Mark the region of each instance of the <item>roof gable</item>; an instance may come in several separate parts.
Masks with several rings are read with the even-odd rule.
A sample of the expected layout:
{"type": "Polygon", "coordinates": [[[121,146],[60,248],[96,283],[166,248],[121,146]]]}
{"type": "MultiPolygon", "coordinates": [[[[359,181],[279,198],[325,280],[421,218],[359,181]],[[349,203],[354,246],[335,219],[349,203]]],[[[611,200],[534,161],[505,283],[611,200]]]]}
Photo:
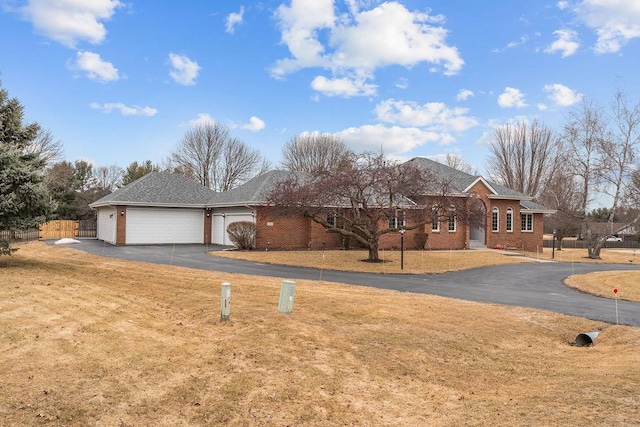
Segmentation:
{"type": "Polygon", "coordinates": [[[208,200],[217,193],[180,174],[165,172],[152,172],[89,205],[93,208],[112,205],[163,206],[188,207],[205,207],[208,200]]]}
{"type": "Polygon", "coordinates": [[[406,162],[419,168],[431,171],[435,176],[447,181],[450,184],[452,193],[467,193],[476,183],[481,182],[491,191],[490,197],[495,198],[505,198],[512,199],[531,200],[532,197],[488,180],[481,176],[477,175],[472,175],[427,158],[421,157],[417,157],[406,162]]]}

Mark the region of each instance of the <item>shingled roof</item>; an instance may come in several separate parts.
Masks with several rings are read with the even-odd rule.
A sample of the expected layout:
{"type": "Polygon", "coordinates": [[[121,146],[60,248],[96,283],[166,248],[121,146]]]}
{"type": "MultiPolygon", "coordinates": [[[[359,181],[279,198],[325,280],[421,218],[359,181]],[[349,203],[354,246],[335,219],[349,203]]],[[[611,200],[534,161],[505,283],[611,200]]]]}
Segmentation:
{"type": "Polygon", "coordinates": [[[89,205],[93,208],[104,206],[124,205],[135,206],[180,207],[206,207],[207,202],[217,193],[182,175],[168,172],[152,172],[89,205]]]}
{"type": "Polygon", "coordinates": [[[478,181],[484,182],[492,193],[489,197],[518,199],[523,200],[530,200],[533,198],[527,195],[492,182],[478,175],[474,175],[458,170],[430,159],[422,157],[417,157],[408,161],[407,163],[421,169],[430,171],[439,178],[447,181],[451,187],[451,193],[467,193],[473,185],[478,181]]]}
{"type": "Polygon", "coordinates": [[[264,204],[268,195],[277,184],[282,181],[295,174],[294,172],[278,170],[272,170],[253,178],[240,186],[225,192],[216,193],[209,199],[207,205],[215,207],[233,206],[254,205],[264,204]]]}

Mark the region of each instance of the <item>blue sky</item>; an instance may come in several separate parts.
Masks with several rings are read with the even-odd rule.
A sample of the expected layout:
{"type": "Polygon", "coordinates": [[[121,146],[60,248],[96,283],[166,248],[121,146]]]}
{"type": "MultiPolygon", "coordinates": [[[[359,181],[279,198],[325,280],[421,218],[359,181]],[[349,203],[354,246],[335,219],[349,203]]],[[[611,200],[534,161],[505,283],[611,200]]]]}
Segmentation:
{"type": "Polygon", "coordinates": [[[85,159],[96,165],[127,165],[133,161],[163,161],[192,124],[212,119],[232,128],[232,134],[260,151],[277,166],[284,142],[307,131],[337,134],[355,151],[380,150],[400,159],[458,154],[483,173],[492,126],[521,118],[538,118],[554,129],[561,126],[567,113],[585,97],[608,105],[618,84],[634,100],[640,99],[640,3],[636,0],[490,1],[413,0],[391,1],[361,0],[170,1],[162,0],[0,0],[0,78],[5,89],[24,104],[26,120],[38,122],[63,143],[66,160],[85,159]]]}

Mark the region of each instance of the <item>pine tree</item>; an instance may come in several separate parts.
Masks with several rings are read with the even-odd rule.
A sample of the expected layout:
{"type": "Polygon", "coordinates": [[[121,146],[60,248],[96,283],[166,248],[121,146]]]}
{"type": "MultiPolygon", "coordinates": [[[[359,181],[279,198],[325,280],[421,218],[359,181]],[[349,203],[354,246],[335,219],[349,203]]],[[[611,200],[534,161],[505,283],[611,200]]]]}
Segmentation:
{"type": "Polygon", "coordinates": [[[43,184],[44,172],[43,174],[44,162],[37,154],[29,153],[26,149],[30,142],[34,140],[40,128],[36,122],[28,125],[23,125],[23,107],[16,98],[9,98],[8,92],[0,86],[0,230],[9,231],[9,238],[0,242],[0,255],[9,255],[16,250],[10,246],[12,235],[17,231],[37,227],[45,220],[48,213],[47,193],[43,184]]]}

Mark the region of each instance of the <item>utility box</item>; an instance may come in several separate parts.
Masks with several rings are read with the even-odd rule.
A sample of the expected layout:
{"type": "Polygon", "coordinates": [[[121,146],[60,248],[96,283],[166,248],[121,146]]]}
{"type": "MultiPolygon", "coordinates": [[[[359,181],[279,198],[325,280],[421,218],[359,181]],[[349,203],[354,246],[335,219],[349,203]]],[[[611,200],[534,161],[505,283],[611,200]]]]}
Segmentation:
{"type": "Polygon", "coordinates": [[[225,321],[229,320],[230,314],[230,304],[231,284],[226,282],[221,284],[221,320],[225,321]]]}
{"type": "Polygon", "coordinates": [[[279,303],[278,310],[281,313],[288,314],[292,313],[293,309],[294,300],[295,294],[295,281],[289,280],[283,280],[281,286],[281,290],[279,303]]]}

